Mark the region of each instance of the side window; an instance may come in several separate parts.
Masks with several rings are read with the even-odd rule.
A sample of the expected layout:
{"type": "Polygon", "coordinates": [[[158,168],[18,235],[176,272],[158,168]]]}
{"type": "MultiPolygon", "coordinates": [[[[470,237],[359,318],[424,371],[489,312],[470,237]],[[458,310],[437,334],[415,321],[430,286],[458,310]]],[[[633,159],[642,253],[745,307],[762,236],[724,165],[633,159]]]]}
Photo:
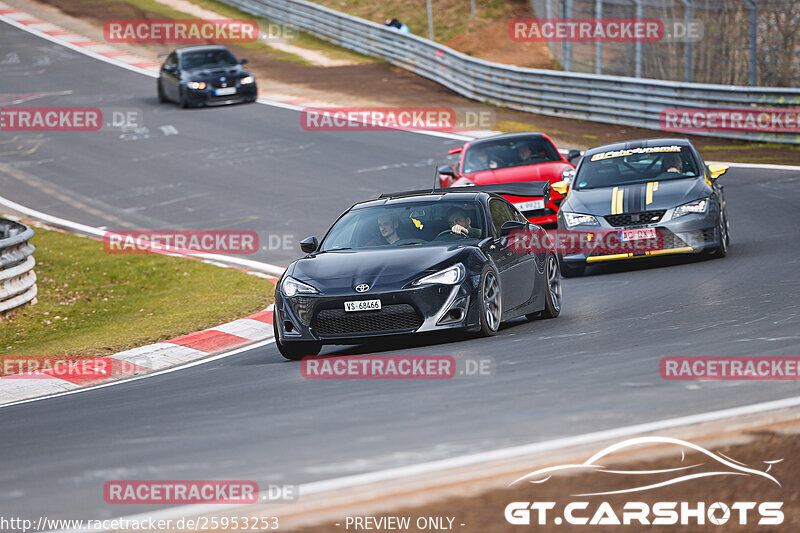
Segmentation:
{"type": "Polygon", "coordinates": [[[170,66],[177,67],[178,63],[177,54],[173,52],[173,53],[169,55],[164,63],[165,66],[170,66]]]}
{"type": "Polygon", "coordinates": [[[495,238],[499,237],[500,233],[500,229],[505,222],[518,220],[515,210],[503,201],[498,199],[491,199],[489,204],[492,223],[495,238]]]}

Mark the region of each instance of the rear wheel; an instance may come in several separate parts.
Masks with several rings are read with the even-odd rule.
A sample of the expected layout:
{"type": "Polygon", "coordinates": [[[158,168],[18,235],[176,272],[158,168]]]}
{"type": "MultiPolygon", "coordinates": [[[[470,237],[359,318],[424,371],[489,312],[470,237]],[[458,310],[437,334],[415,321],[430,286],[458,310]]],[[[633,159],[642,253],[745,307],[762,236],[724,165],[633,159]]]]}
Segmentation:
{"type": "Polygon", "coordinates": [[[273,316],[273,328],[276,344],[282,356],[289,360],[300,360],[306,356],[313,356],[319,354],[322,346],[321,343],[308,341],[301,341],[285,343],[281,342],[278,335],[278,321],[275,313],[273,316]]]}
{"type": "Polygon", "coordinates": [[[500,324],[502,313],[502,305],[499,281],[495,272],[492,268],[487,266],[482,273],[480,285],[480,304],[481,308],[480,321],[480,333],[484,336],[492,336],[498,331],[500,324]]]}

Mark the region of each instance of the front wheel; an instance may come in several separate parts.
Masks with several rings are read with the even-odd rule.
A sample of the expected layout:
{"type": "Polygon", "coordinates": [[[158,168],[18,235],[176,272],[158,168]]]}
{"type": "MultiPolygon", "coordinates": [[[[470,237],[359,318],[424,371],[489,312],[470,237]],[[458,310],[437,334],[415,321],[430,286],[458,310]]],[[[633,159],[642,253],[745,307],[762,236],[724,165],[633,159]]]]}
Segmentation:
{"type": "Polygon", "coordinates": [[[179,94],[179,104],[180,108],[187,108],[189,104],[188,103],[188,99],[183,88],[181,86],[179,94]]]}
{"type": "Polygon", "coordinates": [[[495,335],[499,328],[502,314],[502,308],[501,295],[499,281],[495,272],[492,268],[487,266],[482,273],[480,285],[480,304],[481,308],[480,321],[480,334],[483,336],[491,336],[495,335]]]}
{"type": "Polygon", "coordinates": [[[560,315],[561,307],[561,298],[562,294],[559,263],[554,254],[548,254],[546,261],[545,274],[546,288],[545,307],[541,314],[541,318],[554,318],[560,315]]]}
{"type": "Polygon", "coordinates": [[[306,356],[314,356],[319,354],[322,347],[321,343],[309,341],[302,341],[283,343],[279,340],[278,332],[277,317],[275,313],[273,316],[273,328],[276,345],[279,351],[283,357],[289,360],[300,360],[306,356]]]}
{"type": "Polygon", "coordinates": [[[158,99],[159,103],[166,103],[167,99],[165,94],[160,80],[157,83],[157,87],[158,99]]]}
{"type": "Polygon", "coordinates": [[[719,246],[712,251],[711,257],[716,258],[722,258],[726,256],[729,243],[729,238],[727,218],[721,214],[717,229],[717,233],[719,240],[719,246]]]}

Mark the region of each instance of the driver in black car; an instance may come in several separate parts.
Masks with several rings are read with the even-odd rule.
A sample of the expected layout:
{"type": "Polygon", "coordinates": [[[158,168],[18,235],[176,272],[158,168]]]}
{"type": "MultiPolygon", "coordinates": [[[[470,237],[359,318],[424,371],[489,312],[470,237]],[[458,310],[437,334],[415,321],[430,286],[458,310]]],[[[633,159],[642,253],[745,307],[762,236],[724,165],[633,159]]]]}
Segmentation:
{"type": "Polygon", "coordinates": [[[683,164],[681,156],[676,153],[674,154],[669,154],[664,157],[662,165],[663,165],[664,172],[683,173],[683,164]]]}
{"type": "Polygon", "coordinates": [[[451,229],[450,230],[453,234],[462,235],[471,238],[480,238],[482,231],[478,228],[471,227],[471,219],[465,210],[457,207],[454,207],[447,212],[447,222],[451,229]]]}
{"type": "Polygon", "coordinates": [[[385,214],[378,217],[377,221],[380,233],[385,240],[387,244],[392,244],[399,240],[398,230],[400,222],[399,217],[395,214],[385,214]]]}

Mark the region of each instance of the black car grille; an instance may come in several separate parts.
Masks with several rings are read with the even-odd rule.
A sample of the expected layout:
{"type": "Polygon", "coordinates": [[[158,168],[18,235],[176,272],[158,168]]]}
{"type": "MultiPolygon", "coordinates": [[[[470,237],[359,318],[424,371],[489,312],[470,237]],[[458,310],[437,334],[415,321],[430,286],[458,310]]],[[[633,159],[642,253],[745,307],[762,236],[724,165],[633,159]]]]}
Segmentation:
{"type": "Polygon", "coordinates": [[[314,322],[317,334],[322,337],[354,336],[387,333],[397,333],[417,330],[424,321],[410,304],[390,304],[377,311],[363,311],[347,312],[342,309],[326,309],[319,311],[314,322]]]}
{"type": "Polygon", "coordinates": [[[687,246],[685,242],[670,231],[662,228],[657,231],[659,231],[662,237],[663,241],[661,248],[667,250],[665,249],[681,248],[687,246]]]}
{"type": "Polygon", "coordinates": [[[605,218],[612,226],[616,227],[637,226],[651,224],[659,222],[667,210],[654,210],[652,211],[648,211],[605,216],[605,218]]]}

